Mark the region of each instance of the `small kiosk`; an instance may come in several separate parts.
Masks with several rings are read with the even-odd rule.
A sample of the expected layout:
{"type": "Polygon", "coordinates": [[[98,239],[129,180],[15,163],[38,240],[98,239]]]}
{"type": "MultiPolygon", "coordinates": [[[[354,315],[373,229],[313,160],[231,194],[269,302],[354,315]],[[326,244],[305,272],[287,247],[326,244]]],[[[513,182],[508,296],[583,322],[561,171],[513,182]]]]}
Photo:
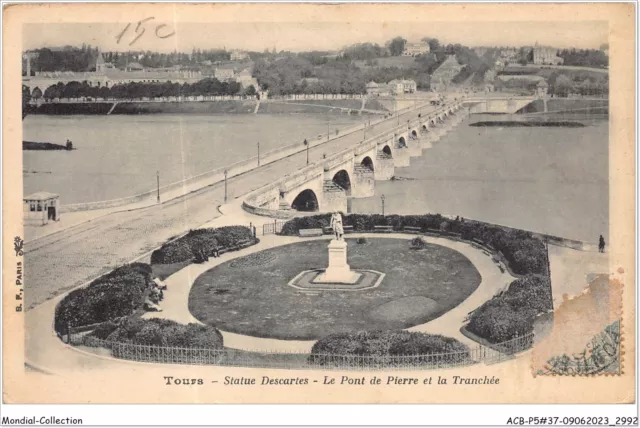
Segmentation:
{"type": "Polygon", "coordinates": [[[60,206],[59,195],[47,192],[36,192],[36,193],[23,197],[24,223],[32,225],[39,224],[45,225],[50,221],[60,221],[60,206]]]}

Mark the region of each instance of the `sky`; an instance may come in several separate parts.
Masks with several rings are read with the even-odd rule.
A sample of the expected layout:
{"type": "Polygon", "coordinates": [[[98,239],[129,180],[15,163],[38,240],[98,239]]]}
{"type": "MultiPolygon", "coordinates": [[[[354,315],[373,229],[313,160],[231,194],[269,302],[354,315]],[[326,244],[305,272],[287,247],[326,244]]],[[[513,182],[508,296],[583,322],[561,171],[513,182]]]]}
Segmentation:
{"type": "Polygon", "coordinates": [[[466,22],[458,24],[450,22],[323,22],[309,23],[281,22],[187,23],[177,24],[151,19],[143,24],[136,34],[136,23],[107,24],[103,23],[89,24],[24,24],[23,29],[23,50],[70,45],[79,46],[84,43],[99,47],[104,51],[148,50],[164,52],[176,51],[189,52],[194,48],[205,49],[219,48],[261,51],[275,48],[279,51],[338,50],[350,44],[368,42],[382,44],[394,37],[401,36],[410,41],[418,41],[425,36],[439,39],[441,43],[458,43],[468,46],[531,46],[537,43],[558,48],[598,48],[608,41],[608,23],[604,21],[528,22],[466,22]],[[140,34],[139,38],[132,43],[135,37],[140,34]]]}

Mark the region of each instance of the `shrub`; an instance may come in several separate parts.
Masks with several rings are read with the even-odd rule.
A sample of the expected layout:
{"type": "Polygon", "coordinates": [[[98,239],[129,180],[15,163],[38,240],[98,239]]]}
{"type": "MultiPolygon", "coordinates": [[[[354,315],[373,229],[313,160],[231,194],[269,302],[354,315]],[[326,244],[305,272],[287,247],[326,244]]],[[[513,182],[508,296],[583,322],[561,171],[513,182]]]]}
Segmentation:
{"type": "MultiPolygon", "coordinates": [[[[223,345],[223,338],[220,332],[213,327],[194,323],[183,325],[170,320],[154,318],[150,319],[126,318],[117,323],[114,330],[107,336],[106,340],[119,343],[180,348],[213,349],[221,349],[223,345]]],[[[93,336],[98,337],[94,329],[93,336]]]]}
{"type": "Polygon", "coordinates": [[[416,237],[411,240],[411,248],[414,249],[422,249],[426,247],[426,243],[423,239],[419,237],[416,237]]]}
{"type": "Polygon", "coordinates": [[[107,338],[117,328],[117,324],[112,321],[108,321],[101,324],[96,327],[91,333],[92,336],[103,340],[107,338]]]}
{"type": "Polygon", "coordinates": [[[330,221],[331,215],[329,214],[320,215],[297,217],[288,221],[284,224],[280,233],[282,235],[294,236],[299,234],[299,229],[316,229],[330,226],[330,221]]]}
{"type": "MultiPolygon", "coordinates": [[[[519,275],[534,274],[547,274],[547,254],[546,249],[542,241],[534,237],[530,232],[498,226],[490,225],[482,222],[465,220],[464,218],[448,219],[438,214],[414,215],[403,216],[395,215],[384,216],[377,214],[370,215],[364,214],[350,214],[343,217],[344,224],[353,226],[355,231],[374,231],[374,226],[391,225],[394,230],[402,230],[405,226],[418,227],[423,231],[433,229],[460,234],[463,239],[469,240],[476,239],[490,245],[497,251],[501,252],[507,261],[512,272],[519,275]]],[[[286,222],[281,231],[281,235],[298,235],[299,229],[312,228],[317,228],[329,225],[330,217],[329,213],[320,215],[300,217],[292,219],[286,222]]]]}
{"type": "Polygon", "coordinates": [[[57,332],[62,334],[66,333],[67,326],[76,327],[113,320],[117,318],[132,315],[144,302],[145,294],[152,284],[151,268],[148,264],[135,263],[123,266],[93,281],[86,287],[72,291],[60,302],[56,308],[54,320],[54,327],[57,332]]]}
{"type": "Polygon", "coordinates": [[[364,237],[359,237],[358,239],[357,237],[356,243],[359,244],[365,244],[367,243],[367,239],[364,237]]]}
{"type": "Polygon", "coordinates": [[[467,330],[493,343],[498,343],[510,340],[518,336],[523,336],[532,332],[536,317],[553,309],[550,278],[540,275],[528,275],[524,277],[514,280],[505,291],[495,296],[470,314],[467,330]]]}
{"type": "Polygon", "coordinates": [[[365,360],[373,365],[401,365],[410,361],[412,364],[427,363],[439,365],[456,364],[469,360],[469,350],[466,345],[453,338],[437,335],[400,330],[398,331],[364,331],[353,333],[339,333],[326,336],[315,343],[312,348],[311,363],[325,365],[339,365],[347,363],[353,359],[349,357],[373,357],[365,360]]]}
{"type": "Polygon", "coordinates": [[[159,249],[153,252],[151,256],[151,264],[173,264],[193,260],[196,256],[207,255],[211,254],[214,248],[217,247],[221,250],[230,248],[235,246],[241,241],[248,240],[254,243],[254,238],[252,232],[248,227],[240,226],[224,226],[226,227],[191,230],[184,236],[173,241],[167,242],[159,249]]]}

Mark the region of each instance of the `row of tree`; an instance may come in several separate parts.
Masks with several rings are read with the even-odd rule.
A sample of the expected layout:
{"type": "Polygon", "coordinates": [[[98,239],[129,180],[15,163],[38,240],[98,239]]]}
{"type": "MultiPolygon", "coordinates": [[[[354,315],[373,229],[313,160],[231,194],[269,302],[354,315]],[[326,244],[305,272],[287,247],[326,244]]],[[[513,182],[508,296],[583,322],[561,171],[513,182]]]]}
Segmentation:
{"type": "Polygon", "coordinates": [[[558,73],[553,73],[548,79],[549,89],[549,93],[556,96],[565,97],[571,94],[579,94],[585,96],[593,95],[594,96],[604,96],[609,94],[609,83],[608,74],[603,74],[599,76],[588,76],[574,75],[571,77],[564,73],[558,73]]]}
{"type": "Polygon", "coordinates": [[[134,82],[106,87],[91,86],[86,82],[71,81],[65,84],[60,82],[47,88],[44,93],[38,88],[33,89],[31,96],[35,99],[43,98],[47,100],[58,98],[80,98],[84,97],[103,98],[132,99],[162,97],[191,96],[242,95],[252,96],[256,94],[256,89],[252,84],[244,90],[241,84],[236,82],[222,82],[214,78],[207,78],[192,84],[186,83],[182,84],[169,82],[161,83],[142,83],[134,82]]]}
{"type": "MultiPolygon", "coordinates": [[[[99,50],[88,45],[83,44],[81,48],[66,46],[60,50],[55,50],[44,48],[35,50],[31,60],[31,74],[34,75],[36,71],[43,71],[47,72],[60,71],[66,71],[81,72],[95,70],[95,65],[99,50]]],[[[26,74],[26,67],[23,66],[23,74],[26,74]]]]}
{"type": "MultiPolygon", "coordinates": [[[[129,64],[136,62],[147,68],[158,68],[180,66],[185,68],[198,66],[208,61],[212,63],[230,60],[230,52],[223,49],[214,49],[206,50],[194,49],[191,54],[179,52],[163,53],[148,51],[110,52],[103,52],[102,55],[105,62],[112,63],[116,68],[123,69],[129,64]]],[[[83,44],[81,48],[66,46],[61,49],[54,49],[44,48],[31,51],[34,55],[31,60],[32,76],[37,71],[49,72],[58,71],[69,71],[78,72],[95,71],[96,63],[99,53],[98,48],[83,44]]],[[[257,57],[271,54],[267,53],[251,53],[250,55],[257,57]]],[[[26,67],[23,63],[23,74],[26,74],[26,67]]]]}
{"type": "MultiPolygon", "coordinates": [[[[571,75],[561,72],[554,72],[548,79],[548,94],[559,97],[566,97],[572,94],[578,94],[584,96],[607,96],[609,92],[609,86],[608,75],[604,74],[600,76],[591,75],[587,76],[575,74],[571,75]]],[[[514,79],[506,80],[496,79],[495,84],[496,90],[513,89],[529,92],[535,91],[539,81],[524,79],[514,79]]]]}
{"type": "Polygon", "coordinates": [[[558,52],[558,56],[564,59],[563,65],[572,66],[578,66],[600,68],[608,67],[608,57],[603,50],[589,49],[565,49],[558,52]]]}

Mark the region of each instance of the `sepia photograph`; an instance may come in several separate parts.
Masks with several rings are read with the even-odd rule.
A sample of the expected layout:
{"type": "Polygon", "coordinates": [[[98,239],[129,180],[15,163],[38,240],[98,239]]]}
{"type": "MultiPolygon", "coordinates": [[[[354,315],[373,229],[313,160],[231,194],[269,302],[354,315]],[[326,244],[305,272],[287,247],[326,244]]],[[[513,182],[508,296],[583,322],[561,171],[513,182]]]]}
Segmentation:
{"type": "Polygon", "coordinates": [[[3,9],[3,154],[3,291],[3,394],[5,403],[423,403],[606,404],[635,402],[635,60],[634,5],[609,3],[533,4],[76,4],[14,5],[3,9]]]}

